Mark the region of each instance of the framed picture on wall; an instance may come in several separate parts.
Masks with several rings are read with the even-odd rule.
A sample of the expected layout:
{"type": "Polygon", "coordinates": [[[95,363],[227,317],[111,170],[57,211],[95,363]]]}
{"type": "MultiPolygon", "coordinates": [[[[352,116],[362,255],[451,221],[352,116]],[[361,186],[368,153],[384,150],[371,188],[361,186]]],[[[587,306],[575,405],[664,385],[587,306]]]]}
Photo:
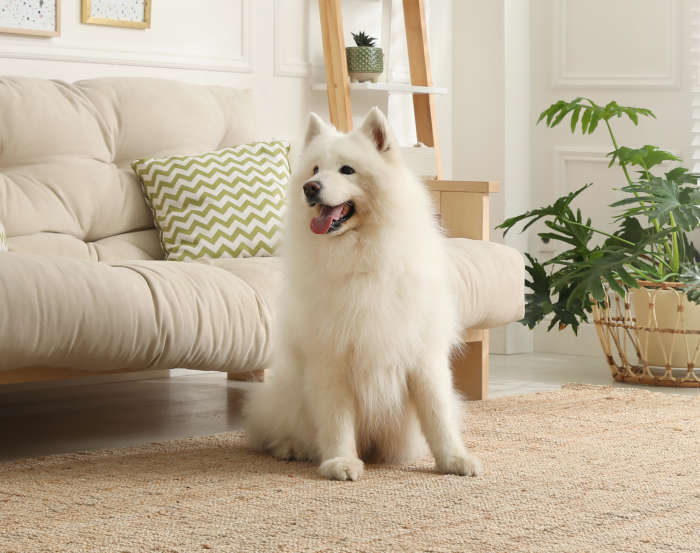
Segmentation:
{"type": "Polygon", "coordinates": [[[100,25],[140,29],[150,28],[151,6],[151,0],[82,0],[82,6],[81,19],[82,23],[100,25]]]}
{"type": "Polygon", "coordinates": [[[60,0],[1,0],[0,5],[0,33],[6,33],[45,37],[54,37],[60,35],[60,0]]]}

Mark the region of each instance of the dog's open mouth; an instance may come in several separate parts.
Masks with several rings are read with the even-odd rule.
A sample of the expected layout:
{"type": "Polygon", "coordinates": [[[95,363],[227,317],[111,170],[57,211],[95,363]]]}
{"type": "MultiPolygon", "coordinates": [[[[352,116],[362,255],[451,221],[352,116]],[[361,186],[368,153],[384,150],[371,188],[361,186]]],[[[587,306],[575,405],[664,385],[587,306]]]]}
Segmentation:
{"type": "Polygon", "coordinates": [[[310,225],[311,231],[317,234],[325,234],[333,232],[337,230],[348,220],[354,215],[355,211],[354,203],[351,200],[342,204],[331,206],[320,204],[320,212],[319,216],[312,218],[310,225]]]}

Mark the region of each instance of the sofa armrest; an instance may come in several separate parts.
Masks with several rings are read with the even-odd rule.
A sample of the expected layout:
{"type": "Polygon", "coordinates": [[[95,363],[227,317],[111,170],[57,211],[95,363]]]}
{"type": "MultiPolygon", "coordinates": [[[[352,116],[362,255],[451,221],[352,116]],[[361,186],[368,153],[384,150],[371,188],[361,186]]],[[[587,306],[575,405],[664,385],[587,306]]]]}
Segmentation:
{"type": "MultiPolygon", "coordinates": [[[[449,237],[489,241],[489,195],[498,191],[498,181],[464,181],[431,179],[425,181],[434,203],[442,226],[449,237]]],[[[488,392],[488,354],[489,348],[488,331],[479,329],[466,329],[463,341],[464,347],[455,353],[452,359],[452,369],[455,388],[468,399],[486,399],[488,392]]]]}
{"type": "Polygon", "coordinates": [[[493,193],[498,191],[498,181],[464,181],[431,179],[426,181],[431,196],[434,202],[439,215],[440,221],[448,236],[481,240],[489,240],[489,194],[493,193]]]}

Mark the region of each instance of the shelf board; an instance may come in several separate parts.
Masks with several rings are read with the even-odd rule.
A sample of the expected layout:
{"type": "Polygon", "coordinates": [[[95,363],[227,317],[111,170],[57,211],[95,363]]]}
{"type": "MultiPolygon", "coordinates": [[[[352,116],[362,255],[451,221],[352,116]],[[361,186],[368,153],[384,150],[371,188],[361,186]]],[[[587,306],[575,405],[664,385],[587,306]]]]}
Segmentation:
{"type": "MultiPolygon", "coordinates": [[[[349,82],[350,91],[356,90],[371,91],[379,91],[410,94],[438,94],[443,95],[448,93],[448,89],[444,88],[431,86],[420,86],[403,83],[379,82],[375,83],[369,82],[349,82]]],[[[323,91],[327,90],[327,85],[324,81],[323,83],[316,83],[312,85],[312,90],[323,91]]]]}
{"type": "Polygon", "coordinates": [[[465,181],[453,180],[429,179],[425,181],[428,186],[429,190],[439,192],[452,192],[487,193],[494,193],[498,192],[499,181],[465,181]]]}

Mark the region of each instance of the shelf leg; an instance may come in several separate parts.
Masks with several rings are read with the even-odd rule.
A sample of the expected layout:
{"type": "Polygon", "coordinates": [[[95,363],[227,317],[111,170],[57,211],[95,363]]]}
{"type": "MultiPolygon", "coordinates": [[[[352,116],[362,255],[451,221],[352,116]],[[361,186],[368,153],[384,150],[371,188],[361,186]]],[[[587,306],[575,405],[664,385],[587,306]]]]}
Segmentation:
{"type": "MultiPolygon", "coordinates": [[[[432,86],[432,81],[427,30],[426,25],[424,0],[403,0],[403,5],[411,80],[412,85],[432,86]]],[[[435,114],[433,94],[413,94],[414,113],[416,126],[417,139],[424,144],[435,149],[437,173],[437,178],[442,179],[442,171],[438,139],[437,124],[435,114]]]]}
{"type": "Polygon", "coordinates": [[[320,15],[325,65],[330,117],[332,123],[339,131],[346,132],[352,131],[352,112],[350,100],[348,71],[345,51],[341,4],[341,0],[319,0],[320,15]]]}

